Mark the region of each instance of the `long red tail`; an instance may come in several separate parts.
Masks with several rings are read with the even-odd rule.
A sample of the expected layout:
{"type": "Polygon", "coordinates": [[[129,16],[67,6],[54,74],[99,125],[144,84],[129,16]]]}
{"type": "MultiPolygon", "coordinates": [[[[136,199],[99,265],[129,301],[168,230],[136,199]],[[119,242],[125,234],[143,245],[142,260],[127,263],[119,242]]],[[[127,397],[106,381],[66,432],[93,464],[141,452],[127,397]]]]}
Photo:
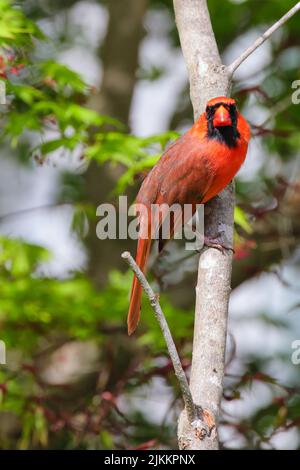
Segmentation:
{"type": "MultiPolygon", "coordinates": [[[[128,335],[130,335],[134,332],[137,327],[140,318],[141,302],[142,288],[136,276],[134,275],[131,292],[129,309],[127,319],[128,331],[128,335]]],[[[136,262],[140,269],[144,272],[146,268],[150,250],[151,244],[151,238],[149,237],[146,239],[139,239],[137,247],[136,262]]]]}

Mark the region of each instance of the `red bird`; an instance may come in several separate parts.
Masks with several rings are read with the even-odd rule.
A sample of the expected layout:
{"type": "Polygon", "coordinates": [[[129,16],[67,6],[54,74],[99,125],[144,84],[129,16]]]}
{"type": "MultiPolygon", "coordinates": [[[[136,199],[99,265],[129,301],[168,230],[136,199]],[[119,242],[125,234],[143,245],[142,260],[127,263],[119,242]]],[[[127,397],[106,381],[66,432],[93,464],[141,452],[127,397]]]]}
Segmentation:
{"type": "MultiPolygon", "coordinates": [[[[140,230],[137,248],[136,261],[141,270],[145,271],[150,250],[151,242],[151,234],[161,226],[163,220],[151,220],[150,211],[152,204],[166,204],[170,207],[175,203],[180,205],[191,204],[194,212],[197,204],[205,203],[214,197],[226,187],[238,171],[245,159],[250,135],[250,129],[248,123],[238,111],[234,99],[222,96],[209,100],[205,111],[194,124],[191,129],[173,143],[166,151],[144,180],[137,196],[137,203],[145,206],[149,212],[149,217],[139,216],[140,230]]],[[[129,336],[134,332],[138,324],[140,316],[142,289],[138,279],[134,276],[131,292],[130,303],[127,321],[129,336]]],[[[161,251],[166,240],[159,240],[159,251],[161,251]]],[[[173,219],[172,236],[176,230],[176,220],[173,219]]]]}

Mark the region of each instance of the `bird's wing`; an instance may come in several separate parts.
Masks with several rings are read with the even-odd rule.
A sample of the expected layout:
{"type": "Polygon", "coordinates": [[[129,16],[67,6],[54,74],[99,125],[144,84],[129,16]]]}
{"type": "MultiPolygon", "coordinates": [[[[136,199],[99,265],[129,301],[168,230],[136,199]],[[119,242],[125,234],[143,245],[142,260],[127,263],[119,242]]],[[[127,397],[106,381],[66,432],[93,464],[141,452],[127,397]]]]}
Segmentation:
{"type": "Polygon", "coordinates": [[[196,202],[200,202],[211,182],[213,178],[213,170],[210,163],[211,156],[207,155],[207,151],[205,143],[190,133],[186,133],[173,144],[166,151],[144,180],[137,196],[137,202],[149,206],[155,203],[159,204],[166,203],[170,205],[176,202],[180,204],[196,202]]]}
{"type": "MultiPolygon", "coordinates": [[[[175,205],[171,223],[171,237],[174,233],[174,230],[184,223],[180,221],[181,207],[185,204],[200,204],[213,178],[213,170],[207,157],[205,152],[206,148],[205,143],[190,133],[187,133],[170,146],[158,162],[145,179],[141,187],[137,197],[137,202],[150,208],[151,204],[157,204],[161,209],[151,214],[152,233],[157,233],[161,228],[165,219],[168,214],[168,207],[175,205]]],[[[161,249],[164,243],[160,243],[161,249]]]]}

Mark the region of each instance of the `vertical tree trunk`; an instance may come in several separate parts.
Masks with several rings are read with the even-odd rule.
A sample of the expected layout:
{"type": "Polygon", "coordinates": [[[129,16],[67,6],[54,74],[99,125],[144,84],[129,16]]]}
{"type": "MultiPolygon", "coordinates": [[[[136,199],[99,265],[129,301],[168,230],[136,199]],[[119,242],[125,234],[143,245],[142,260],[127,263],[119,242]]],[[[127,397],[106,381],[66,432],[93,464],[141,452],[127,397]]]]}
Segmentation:
{"type": "MultiPolygon", "coordinates": [[[[200,256],[199,262],[197,283],[193,351],[190,385],[194,401],[198,405],[205,409],[217,420],[220,412],[224,371],[224,362],[226,339],[227,320],[232,264],[232,251],[222,253],[216,249],[206,248],[200,256]]],[[[229,73],[222,64],[212,28],[206,0],[174,0],[175,15],[183,53],[189,73],[191,99],[194,110],[195,120],[204,111],[207,100],[216,96],[228,95],[231,86],[229,73]]],[[[233,240],[233,224],[234,190],[231,183],[222,193],[207,205],[205,223],[205,229],[206,235],[214,236],[221,234],[225,244],[231,245],[233,240]]],[[[180,417],[178,427],[178,437],[180,449],[207,450],[218,449],[218,439],[216,426],[212,431],[210,435],[200,438],[188,421],[184,410],[180,417]]]]}
{"type": "MultiPolygon", "coordinates": [[[[106,37],[102,47],[103,73],[101,88],[98,95],[94,96],[88,106],[102,114],[107,114],[120,120],[125,126],[129,127],[128,123],[131,103],[136,79],[136,72],[138,65],[138,55],[140,43],[143,36],[143,20],[148,0],[114,0],[108,2],[109,23],[106,37]]],[[[89,259],[89,275],[96,285],[101,285],[106,279],[108,267],[112,268],[120,265],[120,254],[127,246],[126,241],[106,240],[100,242],[97,238],[96,233],[95,222],[91,221],[87,244],[89,259]],[[116,243],[119,243],[120,250],[116,250],[116,243]]],[[[121,173],[120,167],[115,167],[113,171],[109,165],[99,166],[92,161],[85,175],[85,191],[86,199],[96,208],[99,204],[107,201],[109,194],[115,186],[116,180],[121,173]]]]}

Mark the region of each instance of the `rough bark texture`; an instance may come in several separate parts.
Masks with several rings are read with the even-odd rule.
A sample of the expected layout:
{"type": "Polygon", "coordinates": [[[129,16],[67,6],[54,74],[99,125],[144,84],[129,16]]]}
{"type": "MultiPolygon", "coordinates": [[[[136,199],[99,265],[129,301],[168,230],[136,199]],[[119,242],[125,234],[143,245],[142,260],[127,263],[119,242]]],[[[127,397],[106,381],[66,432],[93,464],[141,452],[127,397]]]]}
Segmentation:
{"type": "MultiPolygon", "coordinates": [[[[226,332],[232,263],[232,251],[222,253],[216,249],[208,248],[201,253],[199,261],[195,316],[193,353],[190,385],[194,401],[198,405],[209,412],[217,422],[220,411],[224,370],[224,359],[226,340],[226,332]]],[[[221,61],[211,24],[206,0],[174,0],[175,15],[183,53],[187,65],[190,82],[190,93],[195,119],[204,111],[207,100],[216,96],[228,95],[231,87],[230,75],[221,61]]],[[[225,244],[232,245],[233,232],[234,189],[232,183],[219,196],[209,203],[206,211],[205,228],[206,234],[214,236],[220,234],[225,244]]],[[[178,425],[178,440],[180,449],[197,450],[209,450],[218,449],[217,425],[209,435],[199,438],[187,418],[184,410],[180,417],[178,425]]]]}
{"type": "Polygon", "coordinates": [[[101,113],[105,113],[118,119],[125,124],[128,124],[128,120],[132,97],[136,80],[136,71],[138,64],[138,55],[140,42],[143,37],[143,20],[146,10],[148,4],[148,0],[114,0],[108,2],[109,23],[107,33],[101,51],[101,55],[103,66],[103,74],[100,93],[93,98],[91,107],[101,113]]]}

